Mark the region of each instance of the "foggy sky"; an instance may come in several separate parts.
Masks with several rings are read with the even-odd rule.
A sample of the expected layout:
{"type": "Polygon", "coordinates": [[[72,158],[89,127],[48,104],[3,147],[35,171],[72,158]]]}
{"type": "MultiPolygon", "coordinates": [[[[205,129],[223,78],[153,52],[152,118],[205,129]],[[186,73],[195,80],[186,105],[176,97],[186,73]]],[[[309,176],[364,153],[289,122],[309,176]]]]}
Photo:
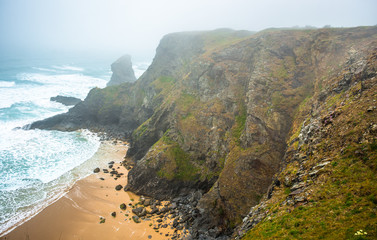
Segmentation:
{"type": "Polygon", "coordinates": [[[288,27],[309,25],[319,27],[330,25],[334,27],[346,27],[377,24],[377,0],[261,0],[257,1],[253,0],[0,0],[0,50],[16,48],[21,49],[44,49],[102,51],[125,53],[130,53],[131,55],[153,57],[156,48],[163,35],[172,32],[194,30],[210,30],[224,27],[233,29],[257,31],[272,27],[288,27]]]}

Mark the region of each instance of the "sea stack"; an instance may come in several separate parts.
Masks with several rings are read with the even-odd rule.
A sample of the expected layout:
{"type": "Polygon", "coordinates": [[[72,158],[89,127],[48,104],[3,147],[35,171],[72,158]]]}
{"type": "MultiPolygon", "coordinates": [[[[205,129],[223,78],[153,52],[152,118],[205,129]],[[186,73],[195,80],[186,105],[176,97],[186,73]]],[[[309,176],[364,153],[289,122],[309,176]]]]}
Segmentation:
{"type": "Polygon", "coordinates": [[[111,77],[111,80],[107,83],[107,87],[108,86],[118,85],[126,82],[132,82],[136,81],[136,78],[132,67],[131,56],[129,55],[124,55],[117,60],[111,65],[111,69],[113,73],[111,77]]]}

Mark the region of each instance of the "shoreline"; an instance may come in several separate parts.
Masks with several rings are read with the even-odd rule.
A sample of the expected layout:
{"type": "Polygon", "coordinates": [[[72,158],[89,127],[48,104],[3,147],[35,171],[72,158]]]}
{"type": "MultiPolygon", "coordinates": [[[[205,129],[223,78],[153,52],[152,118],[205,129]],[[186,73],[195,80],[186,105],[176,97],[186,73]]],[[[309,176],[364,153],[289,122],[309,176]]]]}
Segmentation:
{"type": "MultiPolygon", "coordinates": [[[[6,229],[0,233],[0,238],[3,237],[11,232],[16,228],[20,226],[34,217],[44,210],[44,209],[58,201],[68,193],[78,181],[82,180],[90,176],[94,172],[90,172],[86,171],[88,172],[83,176],[78,178],[60,192],[57,192],[57,195],[49,198],[44,199],[42,203],[33,207],[32,211],[21,213],[21,217],[19,217],[23,219],[17,221],[13,221],[14,223],[6,229]]],[[[71,174],[75,175],[79,174],[78,172],[83,168],[87,169],[90,164],[90,161],[94,160],[97,164],[101,156],[107,152],[107,148],[111,145],[111,140],[101,140],[99,146],[97,150],[93,155],[93,156],[88,159],[84,162],[62,175],[57,179],[53,181],[57,180],[67,174],[71,174]]],[[[10,221],[13,219],[9,220],[10,221]]]]}
{"type": "MultiPolygon", "coordinates": [[[[115,144],[109,141],[102,142],[100,147],[93,157],[97,157],[101,159],[97,167],[101,170],[79,180],[61,197],[44,208],[30,218],[26,219],[16,226],[6,230],[0,240],[27,239],[98,239],[165,239],[174,234],[174,230],[169,227],[161,228],[157,225],[165,224],[167,226],[172,222],[167,218],[163,219],[158,216],[141,217],[141,218],[136,217],[132,210],[141,206],[140,197],[130,192],[125,192],[123,189],[127,182],[127,176],[128,170],[122,165],[127,149],[124,143],[119,142],[115,144]],[[119,209],[122,202],[127,206],[125,210],[119,209]],[[121,185],[120,190],[115,189],[116,185],[121,185]],[[134,219],[138,219],[138,224],[134,219]]],[[[150,207],[145,207],[145,209],[150,209],[150,207]]],[[[142,196],[142,204],[144,199],[142,196]]]]}

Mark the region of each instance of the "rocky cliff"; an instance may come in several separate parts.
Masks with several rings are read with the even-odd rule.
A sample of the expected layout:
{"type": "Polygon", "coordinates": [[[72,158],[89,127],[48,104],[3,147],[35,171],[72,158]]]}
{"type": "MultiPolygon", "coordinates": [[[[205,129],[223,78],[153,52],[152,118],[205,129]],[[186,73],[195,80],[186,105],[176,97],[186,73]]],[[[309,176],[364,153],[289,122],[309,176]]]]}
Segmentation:
{"type": "Polygon", "coordinates": [[[131,56],[129,55],[124,55],[117,60],[111,65],[111,69],[113,73],[110,80],[107,84],[107,86],[119,85],[120,84],[128,82],[132,82],[136,81],[136,78],[132,67],[131,56]]]}
{"type": "Polygon", "coordinates": [[[365,37],[366,32],[360,31],[364,38],[347,48],[344,44],[349,38],[335,45],[344,55],[336,61],[337,66],[326,68],[329,63],[322,60],[332,55],[324,54],[317,66],[316,71],[322,68],[329,72],[324,77],[315,79],[313,93],[306,98],[300,105],[293,119],[289,136],[286,140],[287,148],[281,162],[281,168],[275,176],[272,184],[260,203],[252,208],[248,215],[244,218],[242,226],[238,228],[233,237],[237,239],[275,239],[279,238],[290,239],[375,239],[377,235],[377,128],[377,45],[374,28],[374,38],[365,37]]]}
{"type": "MultiPolygon", "coordinates": [[[[198,201],[193,206],[201,213],[190,218],[193,236],[198,238],[206,232],[197,230],[201,228],[211,229],[213,238],[222,233],[228,233],[244,220],[244,225],[238,229],[241,236],[263,219],[268,223],[272,207],[287,199],[291,201],[275,211],[290,211],[303,202],[291,200],[304,194],[308,186],[314,186],[312,176],[317,176],[333,155],[340,154],[336,141],[342,141],[342,149],[354,140],[363,141],[364,132],[368,131],[368,144],[357,151],[365,157],[374,157],[376,134],[372,123],[376,120],[375,101],[376,97],[375,62],[377,27],[362,27],[349,29],[292,30],[268,30],[253,34],[249,32],[223,29],[207,32],[191,32],[166,35],[161,41],[151,66],[136,82],[92,90],[84,101],[65,114],[32,124],[31,127],[64,130],[72,130],[85,127],[98,131],[102,130],[129,140],[131,145],[126,157],[136,162],[128,177],[128,190],[162,199],[185,195],[195,192],[198,201]],[[350,111],[338,118],[339,106],[350,111]],[[348,123],[346,130],[332,129],[331,126],[341,126],[348,123]],[[355,91],[361,91],[360,98],[353,97],[355,91]],[[360,108],[360,113],[353,114],[353,108],[360,108]],[[337,140],[331,138],[340,131],[337,140]],[[249,209],[259,203],[257,210],[249,209]],[[371,111],[364,109],[370,103],[371,111]],[[333,123],[342,120],[338,125],[333,123]]],[[[252,230],[247,236],[258,236],[252,230]]],[[[337,159],[338,166],[347,166],[337,159]]],[[[369,170],[375,173],[374,162],[369,170]]],[[[289,213],[282,212],[283,217],[289,213]]]]}

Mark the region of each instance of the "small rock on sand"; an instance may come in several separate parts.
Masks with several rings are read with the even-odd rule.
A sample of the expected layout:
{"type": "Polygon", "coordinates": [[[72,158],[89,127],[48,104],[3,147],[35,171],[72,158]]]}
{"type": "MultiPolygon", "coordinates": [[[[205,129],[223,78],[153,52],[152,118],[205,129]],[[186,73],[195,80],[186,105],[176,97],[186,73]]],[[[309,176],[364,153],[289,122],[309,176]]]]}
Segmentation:
{"type": "Polygon", "coordinates": [[[122,210],[126,210],[127,207],[125,203],[121,203],[123,204],[120,204],[120,209],[122,210]]]}
{"type": "Polygon", "coordinates": [[[98,167],[94,169],[93,172],[96,173],[100,172],[100,167],[99,169],[98,167]]]}
{"type": "Polygon", "coordinates": [[[118,184],[120,185],[118,185],[114,188],[118,191],[122,189],[123,188],[122,185],[118,184]]]}
{"type": "Polygon", "coordinates": [[[136,223],[140,223],[139,217],[137,216],[132,216],[133,221],[136,223]]]}

